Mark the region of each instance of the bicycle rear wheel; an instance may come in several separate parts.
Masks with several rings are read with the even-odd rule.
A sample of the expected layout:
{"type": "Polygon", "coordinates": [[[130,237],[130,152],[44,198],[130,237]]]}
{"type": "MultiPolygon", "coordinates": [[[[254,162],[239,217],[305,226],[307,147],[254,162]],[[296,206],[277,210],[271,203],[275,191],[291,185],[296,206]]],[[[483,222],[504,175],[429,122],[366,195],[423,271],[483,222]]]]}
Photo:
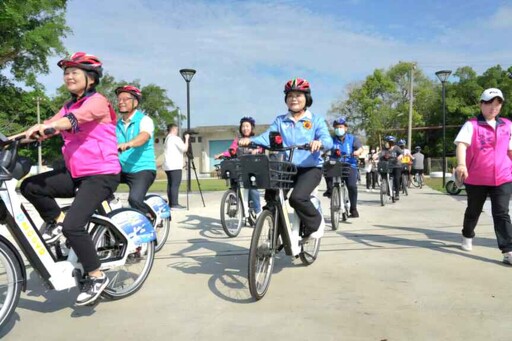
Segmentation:
{"type": "Polygon", "coordinates": [[[235,191],[229,188],[224,194],[221,201],[220,213],[221,219],[221,224],[224,231],[229,237],[236,237],[240,233],[243,223],[243,214],[240,200],[239,200],[235,191]]]}
{"type": "Polygon", "coordinates": [[[155,222],[154,228],[157,237],[156,242],[155,248],[155,252],[157,252],[161,250],[167,241],[170,230],[170,224],[171,220],[170,218],[166,218],[162,219],[158,218],[155,222]]]}
{"type": "Polygon", "coordinates": [[[411,182],[413,186],[417,188],[421,186],[420,185],[418,173],[415,173],[411,179],[411,182]]]}
{"type": "Polygon", "coordinates": [[[331,222],[331,226],[332,230],[336,230],[339,228],[341,204],[340,195],[340,191],[338,186],[335,186],[332,188],[330,204],[331,222]]]}
{"type": "MultiPolygon", "coordinates": [[[[128,255],[124,265],[109,269],[104,271],[111,281],[101,295],[115,300],[130,296],[140,289],[147,278],[153,265],[155,252],[155,242],[151,241],[140,244],[135,250],[128,255]]],[[[122,257],[127,250],[125,238],[112,226],[98,225],[93,230],[93,234],[92,238],[98,254],[99,258],[103,262],[109,259],[114,259],[122,257]]]]}
{"type": "Polygon", "coordinates": [[[252,296],[255,300],[259,300],[264,297],[269,287],[275,260],[275,255],[276,251],[274,243],[274,235],[277,231],[274,221],[274,215],[268,210],[264,210],[259,216],[254,229],[251,241],[249,253],[248,275],[249,289],[252,296]]]}
{"type": "Polygon", "coordinates": [[[299,256],[301,260],[304,265],[311,265],[317,258],[319,251],[321,238],[310,238],[302,244],[301,248],[301,252],[299,256]]]}
{"type": "Polygon", "coordinates": [[[23,284],[23,279],[21,267],[22,266],[13,252],[7,245],[0,241],[0,331],[5,324],[9,321],[18,304],[23,284]]]}
{"type": "Polygon", "coordinates": [[[342,188],[342,194],[341,198],[343,207],[344,208],[343,210],[342,219],[343,221],[347,221],[348,217],[348,213],[350,208],[350,203],[349,198],[348,189],[346,185],[345,184],[342,188]]]}
{"type": "Polygon", "coordinates": [[[408,194],[408,175],[406,174],[402,174],[402,190],[403,194],[407,196],[408,194]]]}

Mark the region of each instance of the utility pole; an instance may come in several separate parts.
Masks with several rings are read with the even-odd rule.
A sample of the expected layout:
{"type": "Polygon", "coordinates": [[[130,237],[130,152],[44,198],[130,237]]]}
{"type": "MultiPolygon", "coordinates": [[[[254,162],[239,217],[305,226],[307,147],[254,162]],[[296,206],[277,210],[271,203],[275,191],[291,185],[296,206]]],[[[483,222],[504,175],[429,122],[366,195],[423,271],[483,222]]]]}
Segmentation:
{"type": "MultiPolygon", "coordinates": [[[[42,144],[41,141],[38,145],[38,160],[37,173],[40,174],[42,170],[42,144]]],[[[41,98],[39,96],[36,98],[37,108],[37,124],[40,124],[40,102],[41,98]]]]}
{"type": "Polygon", "coordinates": [[[412,143],[412,125],[413,103],[413,91],[414,77],[415,63],[413,63],[410,72],[410,81],[409,102],[409,106],[408,129],[407,146],[410,151],[413,149],[411,149],[412,143]]]}

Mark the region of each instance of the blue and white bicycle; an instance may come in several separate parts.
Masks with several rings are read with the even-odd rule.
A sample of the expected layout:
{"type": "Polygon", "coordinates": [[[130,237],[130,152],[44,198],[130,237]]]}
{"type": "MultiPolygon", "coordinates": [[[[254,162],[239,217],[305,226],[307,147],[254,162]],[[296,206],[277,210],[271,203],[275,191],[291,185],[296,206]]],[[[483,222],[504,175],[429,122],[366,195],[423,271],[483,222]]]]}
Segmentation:
{"type": "MultiPolygon", "coordinates": [[[[27,288],[27,275],[23,259],[18,249],[23,253],[32,267],[50,289],[60,291],[83,285],[84,271],[75,254],[63,238],[51,244],[46,244],[22,203],[16,191],[17,181],[29,173],[31,164],[29,159],[17,156],[22,137],[10,140],[0,133],[0,222],[5,224],[11,235],[0,233],[0,328],[9,321],[17,306],[21,291],[27,288]]],[[[108,275],[110,282],[101,296],[112,299],[119,299],[131,295],[140,289],[147,278],[153,265],[155,250],[155,232],[149,220],[142,213],[130,208],[122,208],[108,213],[104,216],[95,214],[90,219],[88,227],[101,262],[100,269],[108,275]]]]}

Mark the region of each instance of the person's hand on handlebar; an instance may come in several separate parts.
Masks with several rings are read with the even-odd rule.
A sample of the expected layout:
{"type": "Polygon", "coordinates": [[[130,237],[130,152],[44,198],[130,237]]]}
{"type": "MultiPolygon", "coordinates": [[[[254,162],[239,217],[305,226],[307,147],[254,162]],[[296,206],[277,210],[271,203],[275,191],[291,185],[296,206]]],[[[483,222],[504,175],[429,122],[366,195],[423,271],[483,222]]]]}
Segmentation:
{"type": "Polygon", "coordinates": [[[243,147],[248,146],[251,142],[250,138],[247,138],[245,137],[238,140],[238,145],[243,147]]]}
{"type": "Polygon", "coordinates": [[[24,134],[26,139],[29,140],[38,139],[36,140],[40,141],[44,140],[53,135],[45,135],[45,130],[50,129],[56,129],[50,124],[37,124],[26,130],[24,134]]]}
{"type": "Polygon", "coordinates": [[[122,143],[120,145],[119,143],[117,147],[118,151],[123,152],[127,150],[128,149],[132,148],[132,146],[130,142],[126,143],[122,143]]]}
{"type": "Polygon", "coordinates": [[[316,140],[315,140],[310,143],[311,153],[318,151],[322,148],[322,143],[320,141],[316,140]]]}

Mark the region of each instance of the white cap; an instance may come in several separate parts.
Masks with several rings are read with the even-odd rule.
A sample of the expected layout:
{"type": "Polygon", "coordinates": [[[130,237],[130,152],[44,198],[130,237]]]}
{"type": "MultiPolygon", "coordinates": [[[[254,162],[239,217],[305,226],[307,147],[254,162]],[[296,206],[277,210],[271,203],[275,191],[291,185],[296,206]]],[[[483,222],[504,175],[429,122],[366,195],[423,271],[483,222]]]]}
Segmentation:
{"type": "Polygon", "coordinates": [[[496,88],[489,88],[485,90],[484,91],[480,97],[480,101],[489,101],[497,97],[501,98],[502,101],[504,101],[504,98],[501,90],[496,88]]]}

